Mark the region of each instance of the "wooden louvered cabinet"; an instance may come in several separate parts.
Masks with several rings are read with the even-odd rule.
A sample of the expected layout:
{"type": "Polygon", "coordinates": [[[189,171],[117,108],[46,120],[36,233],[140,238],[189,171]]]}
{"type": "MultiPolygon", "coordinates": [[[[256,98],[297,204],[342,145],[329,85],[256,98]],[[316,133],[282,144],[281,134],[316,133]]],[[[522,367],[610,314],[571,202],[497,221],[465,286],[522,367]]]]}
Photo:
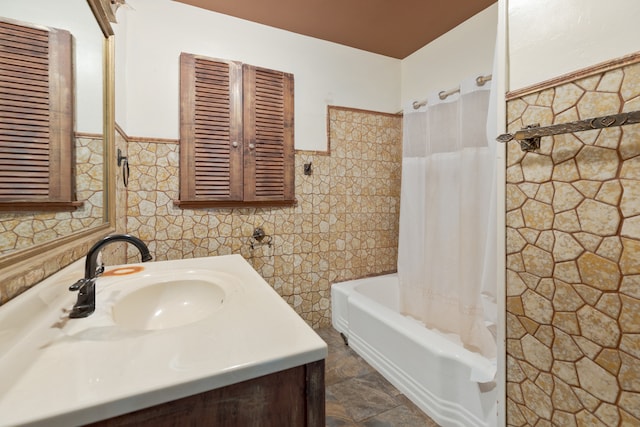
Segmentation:
{"type": "Polygon", "coordinates": [[[73,106],[73,77],[72,36],[68,31],[33,25],[2,18],[0,22],[0,210],[12,210],[49,211],[72,210],[82,204],[75,201],[73,174],[74,157],[73,106]]]}
{"type": "Polygon", "coordinates": [[[243,181],[230,179],[242,174],[242,166],[243,156],[241,144],[242,140],[242,94],[240,90],[242,78],[242,65],[232,61],[215,61],[183,53],[181,57],[180,82],[180,94],[181,98],[180,111],[180,204],[190,201],[213,200],[242,201],[243,181]],[[234,91],[233,82],[238,87],[234,91]]]}
{"type": "Polygon", "coordinates": [[[294,155],[293,132],[293,75],[251,66],[244,64],[243,71],[244,116],[243,114],[245,148],[244,177],[244,200],[261,201],[279,200],[290,201],[294,199],[293,171],[294,155]]]}
{"type": "Polygon", "coordinates": [[[181,124],[180,131],[180,200],[175,203],[182,207],[207,207],[285,205],[295,203],[294,192],[293,89],[293,75],[230,61],[182,53],[180,63],[181,124]]]}

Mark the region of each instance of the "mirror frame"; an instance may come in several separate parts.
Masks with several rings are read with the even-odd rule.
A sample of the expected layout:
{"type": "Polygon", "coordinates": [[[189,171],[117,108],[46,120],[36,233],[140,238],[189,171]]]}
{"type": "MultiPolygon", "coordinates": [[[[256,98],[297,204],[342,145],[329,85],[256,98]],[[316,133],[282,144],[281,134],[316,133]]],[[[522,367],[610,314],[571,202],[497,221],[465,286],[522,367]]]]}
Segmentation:
{"type": "Polygon", "coordinates": [[[109,0],[87,0],[90,7],[104,35],[103,50],[103,98],[104,190],[104,223],[99,226],[62,237],[0,257],[0,280],[9,283],[6,295],[0,293],[0,304],[11,299],[46,277],[56,272],[85,255],[87,250],[94,242],[115,231],[115,174],[114,166],[115,156],[114,152],[115,140],[115,40],[111,22],[115,22],[115,17],[109,0]],[[35,263],[43,267],[42,272],[33,272],[35,263]]]}

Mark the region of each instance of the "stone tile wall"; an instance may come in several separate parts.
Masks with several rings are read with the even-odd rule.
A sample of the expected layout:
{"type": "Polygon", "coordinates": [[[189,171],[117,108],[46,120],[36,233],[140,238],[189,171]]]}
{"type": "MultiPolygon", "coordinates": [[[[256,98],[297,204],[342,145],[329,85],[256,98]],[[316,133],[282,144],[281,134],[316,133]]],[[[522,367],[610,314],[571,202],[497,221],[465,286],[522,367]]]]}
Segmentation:
{"type": "MultiPolygon", "coordinates": [[[[516,142],[509,143],[507,161],[507,422],[511,426],[599,426],[640,425],[640,124],[543,138],[540,152],[523,153],[516,142]]],[[[596,75],[568,82],[508,102],[509,131],[514,132],[529,124],[538,123],[543,126],[640,109],[640,64],[632,64],[596,75]]]]}
{"type": "Polygon", "coordinates": [[[334,107],[329,107],[330,153],[297,152],[295,158],[297,206],[267,209],[180,209],[172,203],[178,197],[179,177],[179,144],[132,139],[128,146],[131,175],[128,191],[127,231],[147,242],[156,260],[176,259],[238,253],[245,257],[274,288],[313,327],[330,326],[330,283],[396,270],[401,166],[401,120],[399,116],[334,107]],[[249,239],[255,227],[262,227],[267,234],[273,236],[273,245],[250,248],[249,239]],[[309,176],[303,175],[303,164],[312,162],[313,173],[309,176]]]}

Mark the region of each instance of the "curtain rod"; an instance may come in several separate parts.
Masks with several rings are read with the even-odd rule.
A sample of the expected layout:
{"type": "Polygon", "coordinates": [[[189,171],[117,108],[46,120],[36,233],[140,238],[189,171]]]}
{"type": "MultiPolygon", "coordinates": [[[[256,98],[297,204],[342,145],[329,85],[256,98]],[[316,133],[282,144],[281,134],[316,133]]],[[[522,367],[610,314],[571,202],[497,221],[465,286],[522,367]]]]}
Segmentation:
{"type": "MultiPolygon", "coordinates": [[[[441,91],[438,95],[441,100],[445,99],[449,96],[459,92],[460,90],[460,86],[456,87],[447,91],[441,91]]],[[[492,79],[492,75],[491,74],[484,76],[479,76],[475,79],[476,85],[481,87],[486,83],[492,79]]],[[[427,105],[427,99],[422,101],[414,101],[412,105],[414,109],[418,109],[423,106],[427,105]]]]}
{"type": "Polygon", "coordinates": [[[499,142],[505,143],[515,139],[520,142],[522,151],[533,151],[540,148],[540,141],[541,137],[590,130],[607,128],[640,123],[640,111],[629,112],[593,118],[577,121],[541,127],[537,124],[529,125],[513,134],[502,134],[495,139],[499,142]]]}

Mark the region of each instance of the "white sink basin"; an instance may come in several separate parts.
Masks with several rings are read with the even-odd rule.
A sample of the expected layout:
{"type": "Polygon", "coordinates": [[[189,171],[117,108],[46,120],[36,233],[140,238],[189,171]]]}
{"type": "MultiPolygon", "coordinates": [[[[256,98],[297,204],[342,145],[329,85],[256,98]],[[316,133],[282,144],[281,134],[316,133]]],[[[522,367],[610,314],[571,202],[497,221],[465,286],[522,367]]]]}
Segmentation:
{"type": "Polygon", "coordinates": [[[112,311],[113,318],[116,324],[127,328],[139,330],[154,330],[171,328],[188,324],[202,320],[221,308],[225,301],[226,293],[224,289],[213,281],[198,279],[180,279],[156,283],[147,285],[132,292],[115,302],[112,311]]]}
{"type": "Polygon", "coordinates": [[[229,295],[221,285],[223,281],[212,280],[186,273],[184,278],[168,280],[154,283],[153,276],[144,278],[139,286],[129,282],[126,287],[133,287],[137,288],[115,301],[112,308],[113,321],[118,325],[129,329],[146,330],[166,329],[181,326],[200,321],[222,308],[229,295]]]}

